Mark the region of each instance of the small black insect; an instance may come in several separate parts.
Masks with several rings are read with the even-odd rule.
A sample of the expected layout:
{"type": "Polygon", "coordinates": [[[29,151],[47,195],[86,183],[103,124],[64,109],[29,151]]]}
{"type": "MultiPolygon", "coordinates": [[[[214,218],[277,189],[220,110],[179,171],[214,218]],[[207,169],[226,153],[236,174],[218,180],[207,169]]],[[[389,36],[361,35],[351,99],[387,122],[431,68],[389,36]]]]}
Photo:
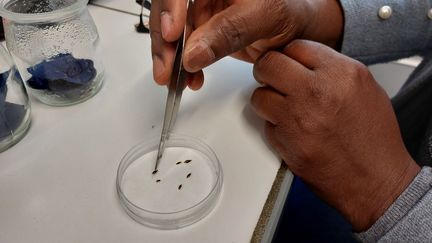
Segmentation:
{"type": "Polygon", "coordinates": [[[193,160],[185,160],[184,163],[189,163],[193,160]]]}
{"type": "Polygon", "coordinates": [[[154,175],[159,171],[157,170],[155,170],[151,173],[154,175]]]}
{"type": "Polygon", "coordinates": [[[158,183],[162,180],[159,179],[155,181],[157,182],[158,183]]]}
{"type": "Polygon", "coordinates": [[[182,163],[183,162],[179,161],[175,164],[178,165],[182,163]]]}
{"type": "Polygon", "coordinates": [[[190,172],[187,176],[187,178],[190,178],[191,174],[190,172]]]}
{"type": "Polygon", "coordinates": [[[182,186],[182,185],[181,183],[178,187],[178,190],[181,190],[182,186]]]}

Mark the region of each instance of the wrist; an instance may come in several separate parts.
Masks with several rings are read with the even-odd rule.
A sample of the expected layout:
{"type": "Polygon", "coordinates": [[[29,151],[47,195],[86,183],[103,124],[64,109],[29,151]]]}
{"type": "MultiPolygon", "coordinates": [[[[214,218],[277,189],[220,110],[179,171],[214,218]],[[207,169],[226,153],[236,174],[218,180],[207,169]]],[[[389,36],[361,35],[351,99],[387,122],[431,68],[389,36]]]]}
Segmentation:
{"type": "Polygon", "coordinates": [[[344,24],[344,16],[342,7],[340,4],[339,0],[319,0],[317,1],[312,1],[308,3],[310,6],[311,12],[308,18],[311,18],[308,25],[306,27],[302,37],[303,39],[307,39],[319,42],[338,50],[341,44],[343,36],[344,24]]]}
{"type": "Polygon", "coordinates": [[[351,209],[349,211],[348,215],[351,215],[348,218],[356,232],[362,232],[368,229],[380,218],[410,184],[414,179],[421,169],[411,158],[410,161],[403,169],[389,171],[389,173],[385,176],[385,180],[378,183],[379,186],[370,193],[366,201],[361,202],[351,209]]]}

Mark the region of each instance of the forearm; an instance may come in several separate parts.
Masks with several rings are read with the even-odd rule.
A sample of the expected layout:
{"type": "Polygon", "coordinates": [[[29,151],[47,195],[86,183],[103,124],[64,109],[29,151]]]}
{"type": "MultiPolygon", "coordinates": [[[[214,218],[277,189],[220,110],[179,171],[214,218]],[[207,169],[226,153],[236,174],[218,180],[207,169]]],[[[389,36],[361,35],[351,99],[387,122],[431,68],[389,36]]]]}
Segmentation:
{"type": "Polygon", "coordinates": [[[340,0],[344,13],[344,34],[342,44],[342,53],[359,60],[367,64],[389,61],[414,55],[421,55],[432,49],[432,20],[428,18],[428,12],[432,7],[432,0],[379,0],[369,1],[347,0],[340,0]],[[392,13],[388,19],[381,18],[378,13],[381,7],[386,5],[391,7],[392,13]]]}
{"type": "Polygon", "coordinates": [[[384,214],[370,229],[363,233],[358,234],[358,237],[365,242],[374,242],[378,241],[387,242],[429,242],[432,238],[432,169],[428,167],[424,167],[414,180],[409,186],[384,214]]]}

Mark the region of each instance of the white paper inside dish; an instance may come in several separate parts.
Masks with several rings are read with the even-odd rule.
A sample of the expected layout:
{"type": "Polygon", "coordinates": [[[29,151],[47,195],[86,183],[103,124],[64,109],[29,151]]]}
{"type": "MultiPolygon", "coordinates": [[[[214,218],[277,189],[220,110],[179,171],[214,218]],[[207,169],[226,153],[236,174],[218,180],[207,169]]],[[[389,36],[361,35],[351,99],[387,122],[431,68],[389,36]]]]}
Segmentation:
{"type": "Polygon", "coordinates": [[[149,211],[164,213],[176,212],[190,208],[202,201],[211,191],[217,180],[217,175],[209,158],[199,151],[187,148],[171,147],[166,149],[160,162],[157,173],[153,174],[156,155],[157,151],[153,151],[144,155],[131,164],[125,171],[122,181],[122,189],[128,200],[137,206],[149,211]],[[191,161],[185,164],[186,159],[191,161]]]}

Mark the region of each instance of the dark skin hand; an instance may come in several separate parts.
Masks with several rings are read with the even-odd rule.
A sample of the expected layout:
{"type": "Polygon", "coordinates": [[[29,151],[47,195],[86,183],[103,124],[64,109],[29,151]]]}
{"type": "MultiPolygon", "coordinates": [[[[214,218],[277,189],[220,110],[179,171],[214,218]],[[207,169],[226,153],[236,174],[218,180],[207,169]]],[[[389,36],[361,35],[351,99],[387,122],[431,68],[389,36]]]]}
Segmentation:
{"type": "MultiPolygon", "coordinates": [[[[284,46],[294,39],[300,38],[322,42],[332,47],[336,47],[343,31],[343,16],[338,0],[316,0],[312,1],[286,0],[196,0],[193,9],[193,23],[194,31],[187,41],[184,54],[184,66],[186,70],[194,74],[188,78],[188,86],[194,90],[201,88],[204,78],[202,69],[228,55],[253,63],[258,57],[267,51],[284,46]]],[[[161,85],[168,85],[172,69],[175,51],[175,43],[181,34],[186,20],[186,0],[153,0],[150,18],[150,24],[152,43],[153,67],[154,80],[161,85]]]]}
{"type": "MultiPolygon", "coordinates": [[[[343,14],[338,0],[196,0],[193,11],[194,31],[187,42],[184,57],[184,66],[191,74],[187,83],[191,89],[199,89],[203,83],[203,68],[228,55],[250,62],[254,62],[254,76],[263,85],[254,92],[251,102],[258,115],[267,121],[265,129],[266,137],[294,174],[300,177],[321,197],[341,212],[352,224],[356,231],[365,231],[379,218],[416,176],[420,169],[407,152],[402,140],[397,122],[388,97],[375,81],[365,66],[328,48],[337,48],[343,35],[343,14]],[[305,39],[323,43],[324,45],[313,42],[294,39],[305,39]]],[[[150,20],[152,44],[154,80],[161,85],[168,84],[172,68],[176,41],[182,32],[186,17],[186,0],[153,0],[150,20]]]]}
{"type": "Polygon", "coordinates": [[[267,121],[265,128],[266,138],[283,159],[293,173],[302,178],[318,195],[340,211],[352,224],[356,231],[366,231],[388,208],[410,183],[420,170],[405,148],[391,103],[385,91],[379,86],[365,66],[323,45],[311,41],[297,40],[288,45],[282,52],[270,51],[259,58],[254,66],[254,76],[263,86],[255,90],[251,102],[258,115],[267,121]]]}

